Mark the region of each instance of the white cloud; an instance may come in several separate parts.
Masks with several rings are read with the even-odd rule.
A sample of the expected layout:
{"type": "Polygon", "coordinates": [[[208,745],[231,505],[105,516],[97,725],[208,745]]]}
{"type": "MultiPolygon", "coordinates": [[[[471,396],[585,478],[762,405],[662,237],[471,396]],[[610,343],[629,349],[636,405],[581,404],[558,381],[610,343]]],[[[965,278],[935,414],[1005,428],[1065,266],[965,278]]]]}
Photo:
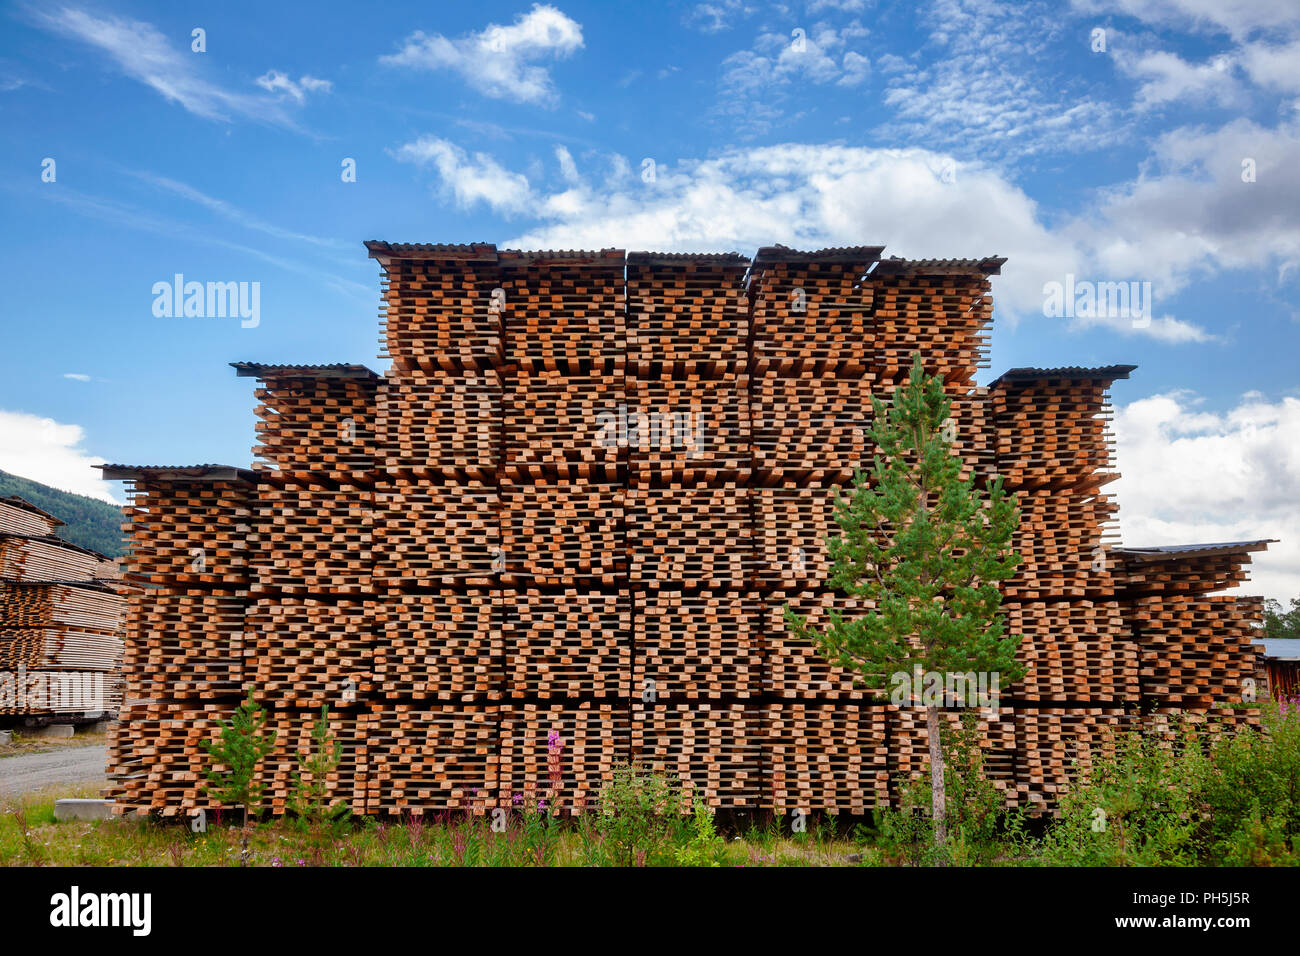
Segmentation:
{"type": "Polygon", "coordinates": [[[81,382],[87,382],[91,381],[91,376],[83,373],[63,373],[64,378],[81,382]]]}
{"type": "Polygon", "coordinates": [[[819,25],[807,30],[800,30],[800,36],[764,33],[756,39],[754,49],[736,52],[723,61],[723,87],[726,95],[746,97],[770,93],[770,88],[801,80],[821,84],[838,81],[847,75],[863,78],[868,60],[858,52],[838,63],[830,53],[845,44],[846,38],[829,26],[819,25]]]}
{"type": "Polygon", "coordinates": [[[1074,7],[1079,11],[1090,14],[1116,13],[1132,17],[1146,23],[1162,26],[1172,26],[1227,33],[1239,39],[1256,31],[1300,25],[1300,9],[1293,0],[1073,0],[1074,7]]]}
{"type": "Polygon", "coordinates": [[[1300,128],[1294,121],[1270,130],[1240,118],[1218,129],[1181,128],[1161,136],[1154,145],[1150,170],[1131,183],[1100,193],[1096,206],[1063,228],[1108,277],[1132,277],[1156,282],[1158,295],[1169,295],[1198,276],[1211,275],[1225,268],[1274,268],[1280,275],[1300,267],[1300,222],[1293,213],[1300,205],[1300,128]],[[1253,161],[1256,182],[1243,182],[1243,163],[1253,161]]]}
{"type": "Polygon", "coordinates": [[[1060,32],[1061,11],[1054,5],[1035,2],[991,3],[984,0],[932,0],[923,18],[932,27],[922,54],[906,60],[888,54],[877,58],[878,67],[888,80],[882,101],[896,116],[876,130],[877,136],[887,141],[946,149],[992,161],[1019,161],[1038,154],[1076,153],[1108,148],[1124,122],[1110,104],[1093,99],[1092,90],[1053,68],[1058,53],[1049,46],[1060,32]]]}
{"type": "Polygon", "coordinates": [[[403,145],[392,153],[397,160],[422,166],[431,165],[436,169],[444,188],[454,199],[457,205],[467,209],[481,202],[498,212],[506,214],[523,211],[528,205],[531,191],[527,177],[506,170],[487,154],[477,153],[472,157],[457,145],[437,137],[426,136],[403,145]]]}
{"type": "Polygon", "coordinates": [[[1149,324],[1137,326],[1133,318],[1113,315],[1072,319],[1070,324],[1072,329],[1086,329],[1096,327],[1106,327],[1124,336],[1145,336],[1167,344],[1204,343],[1218,341],[1218,337],[1195,325],[1168,315],[1158,317],[1149,317],[1149,324]]]}
{"type": "Polygon", "coordinates": [[[627,161],[615,162],[615,176],[603,182],[567,182],[559,193],[534,188],[524,201],[541,221],[508,243],[526,248],[597,248],[609,246],[677,251],[752,251],[758,246],[778,242],[799,248],[886,243],[890,254],[924,257],[975,257],[1000,253],[1011,257],[1003,276],[994,280],[1000,309],[1041,316],[1043,282],[1069,271],[1082,272],[1080,250],[1040,222],[1036,203],[994,169],[960,166],[954,183],[944,183],[940,176],[949,158],[920,149],[894,150],[791,144],[761,148],[729,150],[709,159],[658,164],[655,182],[647,184],[627,161]]]}
{"type": "Polygon", "coordinates": [[[577,171],[576,165],[569,150],[561,145],[555,148],[555,152],[564,180],[569,183],[575,184],[580,182],[580,177],[577,171]]]}
{"type": "Polygon", "coordinates": [[[1139,110],[1147,110],[1168,103],[1185,100],[1228,106],[1241,99],[1241,88],[1232,75],[1233,61],[1226,55],[1216,56],[1201,64],[1189,63],[1171,52],[1157,51],[1145,53],[1136,57],[1117,53],[1115,59],[1122,72],[1143,81],[1138,91],[1136,103],[1139,110]]]}
{"type": "Polygon", "coordinates": [[[837,85],[848,86],[860,85],[866,81],[870,73],[870,62],[867,57],[853,51],[847,51],[844,55],[842,61],[843,74],[837,82],[837,85]]]}
{"type": "Polygon", "coordinates": [[[487,96],[527,103],[547,103],[557,98],[548,70],[533,61],[567,57],[584,46],[581,25],[551,5],[535,4],[527,14],[521,14],[511,26],[491,24],[483,30],[452,40],[440,34],[428,35],[419,30],[407,38],[398,53],[381,57],[379,62],[390,66],[432,71],[447,69],[457,73],[472,87],[487,96]]]}
{"type": "Polygon", "coordinates": [[[258,85],[269,92],[286,95],[301,104],[305,101],[307,93],[328,93],[333,89],[330,81],[303,75],[296,83],[283,72],[276,70],[270,70],[265,74],[255,80],[258,85]]]}
{"type": "Polygon", "coordinates": [[[99,48],[112,58],[123,73],[149,86],[168,100],[203,118],[228,122],[233,114],[294,129],[295,123],[279,104],[279,97],[232,92],[203,77],[199,66],[205,58],[173,47],[165,36],[150,23],[109,16],[101,18],[74,8],[63,8],[54,13],[37,12],[34,16],[47,28],[99,48]]]}
{"type": "Polygon", "coordinates": [[[127,170],[130,174],[145,182],[204,207],[228,220],[250,229],[278,238],[298,241],[317,246],[338,248],[347,245],[339,240],[307,235],[288,230],[262,220],[224,200],[206,194],[186,183],[145,171],[127,170]]]}
{"type": "Polygon", "coordinates": [[[1254,82],[1268,89],[1289,93],[1300,92],[1300,38],[1288,44],[1276,45],[1261,43],[1246,44],[1242,49],[1242,66],[1254,82]]]}
{"type": "Polygon", "coordinates": [[[1186,391],[1152,396],[1116,409],[1117,465],[1124,476],[1108,488],[1118,497],[1124,544],[1132,546],[1199,543],[1278,538],[1265,554],[1255,556],[1253,580],[1239,591],[1283,599],[1300,595],[1300,454],[1300,398],[1286,397],[1274,403],[1257,394],[1247,394],[1235,407],[1221,414],[1198,411],[1198,397],[1186,391]]]}
{"type": "Polygon", "coordinates": [[[117,503],[94,465],[105,463],[106,459],[91,455],[81,447],[86,435],[80,425],[58,423],[51,419],[25,413],[0,410],[0,470],[63,490],[117,503]]]}
{"type": "Polygon", "coordinates": [[[706,33],[715,33],[730,29],[741,19],[754,13],[754,8],[740,0],[717,0],[717,2],[698,3],[687,16],[685,22],[706,33]]]}

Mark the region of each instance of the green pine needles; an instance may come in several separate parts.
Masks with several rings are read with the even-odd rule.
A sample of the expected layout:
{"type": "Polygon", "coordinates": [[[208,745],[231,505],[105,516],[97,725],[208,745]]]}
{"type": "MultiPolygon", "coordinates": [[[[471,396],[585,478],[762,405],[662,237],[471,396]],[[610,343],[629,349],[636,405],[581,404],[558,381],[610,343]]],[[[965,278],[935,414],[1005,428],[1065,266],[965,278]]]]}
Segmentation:
{"type": "Polygon", "coordinates": [[[224,723],[218,741],[204,740],[203,745],[214,763],[207,771],[208,781],[204,788],[205,792],[219,803],[243,808],[243,830],[241,838],[241,866],[248,862],[248,824],[250,811],[256,812],[264,788],[256,780],[257,765],[275,748],[274,737],[263,733],[267,719],[265,712],[254,700],[253,688],[249,685],[247,699],[238,706],[229,722],[224,723]]]}
{"type": "Polygon", "coordinates": [[[826,539],[832,568],[826,584],[855,601],[860,610],[850,617],[833,608],[822,631],[786,606],[786,622],[795,634],[815,643],[827,661],[851,671],[866,685],[879,690],[886,684],[909,689],[904,704],[915,705],[922,700],[914,676],[936,677],[948,691],[940,700],[925,694],[931,760],[932,806],[936,846],[945,843],[943,757],[939,742],[939,706],[974,702],[953,700],[951,689],[977,678],[980,688],[1010,684],[1025,673],[1015,657],[1020,637],[1006,634],[998,582],[1012,576],[1021,557],[1009,548],[1020,517],[1014,496],[1008,496],[999,477],[978,488],[975,479],[961,480],[962,460],[953,453],[955,430],[941,376],[926,377],[920,355],[915,353],[909,379],[886,403],[873,396],[874,422],[869,434],[878,448],[870,473],[857,472],[849,498],[835,497],[835,520],[840,532],[826,539]]]}

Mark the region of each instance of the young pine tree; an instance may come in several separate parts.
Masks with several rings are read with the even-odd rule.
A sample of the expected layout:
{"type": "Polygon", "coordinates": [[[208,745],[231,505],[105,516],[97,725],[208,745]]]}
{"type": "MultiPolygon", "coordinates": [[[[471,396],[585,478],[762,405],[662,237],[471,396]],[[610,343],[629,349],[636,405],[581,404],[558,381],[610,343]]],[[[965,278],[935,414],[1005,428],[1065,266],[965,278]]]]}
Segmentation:
{"type": "Polygon", "coordinates": [[[328,706],[322,705],[319,720],[313,724],[311,749],[297,755],[298,769],[293,775],[293,793],[290,805],[300,824],[310,832],[319,852],[322,832],[334,830],[349,819],[351,812],[345,800],[331,800],[329,776],[339,767],[342,760],[342,746],[329,729],[328,706]]]}
{"type": "Polygon", "coordinates": [[[218,741],[204,740],[203,745],[214,763],[207,771],[208,782],[203,789],[219,803],[243,807],[243,825],[241,835],[241,866],[246,865],[249,858],[249,812],[257,808],[263,788],[255,780],[257,765],[274,749],[274,738],[262,733],[267,720],[266,714],[254,700],[253,688],[249,685],[247,699],[236,709],[230,721],[225,722],[218,741]]]}
{"type": "MultiPolygon", "coordinates": [[[[1014,656],[1020,638],[1005,635],[997,583],[1011,576],[1021,558],[1008,548],[1019,519],[1015,498],[1004,494],[1001,478],[991,481],[983,494],[971,480],[960,481],[961,460],[953,454],[949,403],[940,377],[926,378],[919,354],[915,354],[909,379],[886,404],[873,396],[874,422],[870,434],[879,450],[870,474],[856,473],[850,498],[836,498],[835,520],[840,532],[826,539],[832,567],[827,584],[864,604],[866,610],[850,619],[832,609],[826,629],[816,630],[787,606],[786,621],[795,633],[814,642],[828,662],[853,671],[869,686],[877,687],[900,673],[977,674],[999,674],[999,682],[1010,683],[1024,675],[1014,656]]],[[[935,846],[942,849],[946,841],[946,800],[939,703],[926,700],[931,772],[931,797],[935,846]]]]}

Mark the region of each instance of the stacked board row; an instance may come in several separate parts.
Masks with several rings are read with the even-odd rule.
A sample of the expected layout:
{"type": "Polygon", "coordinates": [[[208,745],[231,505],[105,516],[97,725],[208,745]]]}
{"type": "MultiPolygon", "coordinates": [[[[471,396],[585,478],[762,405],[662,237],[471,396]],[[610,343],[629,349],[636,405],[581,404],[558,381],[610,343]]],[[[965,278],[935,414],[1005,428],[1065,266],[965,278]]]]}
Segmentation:
{"type": "Polygon", "coordinates": [[[104,716],[116,713],[121,700],[127,590],[116,563],[102,554],[72,545],[56,534],[62,521],[19,497],[0,498],[0,715],[38,718],[104,716]]]}

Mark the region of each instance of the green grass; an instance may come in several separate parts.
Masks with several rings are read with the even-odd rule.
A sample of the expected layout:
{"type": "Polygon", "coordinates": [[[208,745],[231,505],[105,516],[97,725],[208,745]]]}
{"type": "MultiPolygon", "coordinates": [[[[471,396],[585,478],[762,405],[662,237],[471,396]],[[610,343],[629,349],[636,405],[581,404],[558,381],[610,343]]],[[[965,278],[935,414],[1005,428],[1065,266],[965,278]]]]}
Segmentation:
{"type": "MultiPolygon", "coordinates": [[[[530,823],[515,815],[504,833],[493,833],[488,818],[463,818],[435,823],[356,824],[338,837],[316,841],[286,821],[266,823],[254,827],[251,843],[253,866],[516,866],[541,865],[560,866],[611,865],[601,836],[591,827],[568,821],[547,833],[543,819],[535,815],[530,823]]],[[[54,822],[52,794],[35,794],[6,806],[0,818],[0,866],[238,866],[240,835],[238,826],[210,826],[206,834],[193,834],[183,825],[122,819],[100,822],[54,822]]],[[[860,849],[848,840],[818,842],[809,835],[799,838],[768,836],[759,841],[729,837],[718,853],[717,866],[805,866],[856,865],[851,858],[860,849]]],[[[648,865],[673,864],[670,845],[647,860],[648,865]]],[[[90,790],[57,796],[96,796],[90,790]]]]}

